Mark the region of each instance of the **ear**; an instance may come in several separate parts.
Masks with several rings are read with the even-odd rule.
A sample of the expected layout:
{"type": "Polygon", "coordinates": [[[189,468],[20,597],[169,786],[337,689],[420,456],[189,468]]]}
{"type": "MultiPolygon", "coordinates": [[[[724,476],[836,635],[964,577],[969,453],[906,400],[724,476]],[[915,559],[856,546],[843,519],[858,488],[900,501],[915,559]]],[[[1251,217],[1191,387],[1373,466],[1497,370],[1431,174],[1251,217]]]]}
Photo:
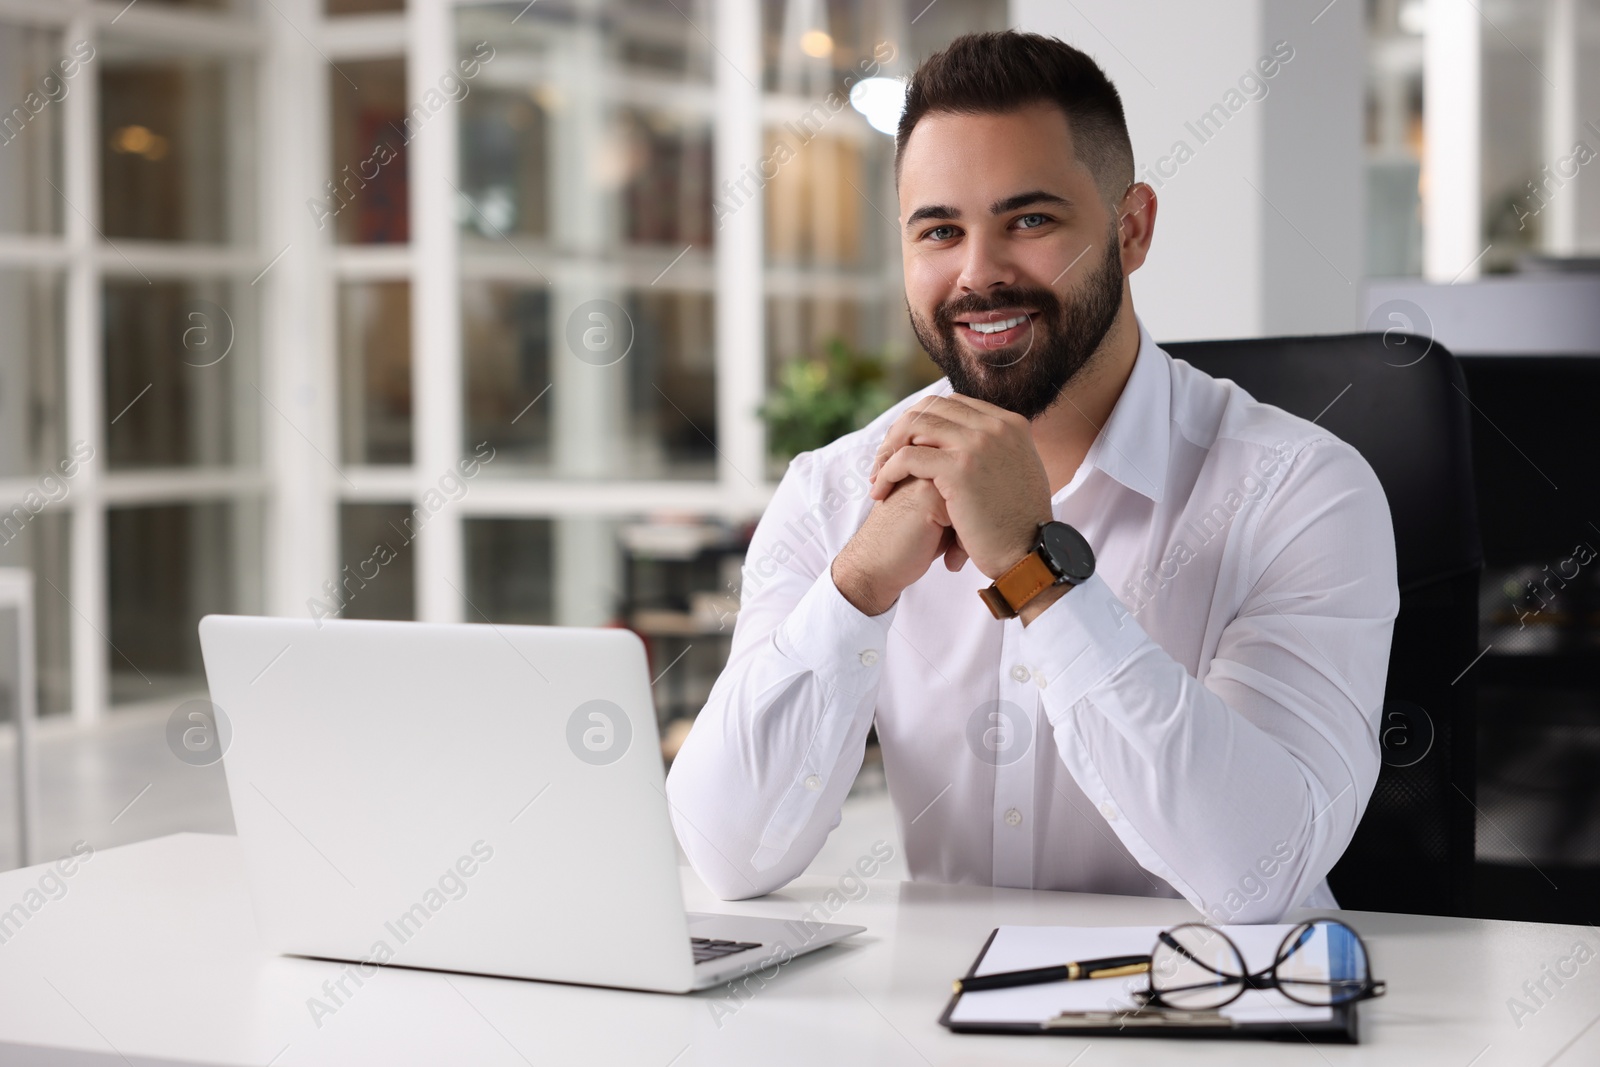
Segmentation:
{"type": "Polygon", "coordinates": [[[1146,259],[1152,241],[1158,205],[1154,189],[1146,183],[1136,182],[1129,185],[1118,206],[1118,236],[1124,273],[1129,274],[1138,269],[1146,259]]]}

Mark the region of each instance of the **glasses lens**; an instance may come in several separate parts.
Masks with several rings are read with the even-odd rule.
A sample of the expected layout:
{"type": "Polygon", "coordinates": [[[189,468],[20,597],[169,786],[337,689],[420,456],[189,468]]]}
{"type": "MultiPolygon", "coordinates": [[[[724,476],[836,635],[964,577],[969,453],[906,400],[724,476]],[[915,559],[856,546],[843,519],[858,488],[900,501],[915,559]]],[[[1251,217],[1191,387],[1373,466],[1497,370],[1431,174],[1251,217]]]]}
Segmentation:
{"type": "Polygon", "coordinates": [[[1301,1003],[1320,1006],[1346,1003],[1362,995],[1370,981],[1369,963],[1362,943],[1353,930],[1341,922],[1329,919],[1303,924],[1291,931],[1279,950],[1276,967],[1277,986],[1287,996],[1301,1003]]]}
{"type": "Polygon", "coordinates": [[[1238,950],[1229,939],[1214,928],[1200,924],[1185,924],[1162,933],[1152,951],[1150,978],[1151,988],[1166,1006],[1186,1010],[1209,1010],[1217,1008],[1235,999],[1242,990],[1241,978],[1246,972],[1238,950]]]}

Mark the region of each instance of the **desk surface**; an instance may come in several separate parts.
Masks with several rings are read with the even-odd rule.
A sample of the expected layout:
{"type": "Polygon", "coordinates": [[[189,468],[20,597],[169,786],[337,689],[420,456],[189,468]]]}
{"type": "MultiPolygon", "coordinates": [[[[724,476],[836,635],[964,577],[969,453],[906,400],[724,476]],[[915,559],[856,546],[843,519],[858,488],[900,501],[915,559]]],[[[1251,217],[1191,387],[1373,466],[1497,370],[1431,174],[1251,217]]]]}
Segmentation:
{"type": "MultiPolygon", "coordinates": [[[[1347,912],[1367,940],[1389,996],[1362,1006],[1363,1045],[1356,1047],[1229,1042],[1183,1044],[1148,1038],[954,1036],[936,1024],[950,987],[997,924],[1132,925],[1187,921],[1194,913],[1181,901],[877,881],[833,912],[835,920],[869,928],[852,941],[796,960],[742,1002],[711,992],[679,997],[390,968],[371,978],[318,1026],[306,1004],[341,965],[268,955],[258,945],[237,841],[227,836],[184,834],[98,852],[65,880],[66,893],[45,901],[0,947],[0,1064],[54,1067],[82,1064],[421,1065],[621,1064],[666,1067],[715,1064],[895,1065],[1062,1064],[1283,1064],[1475,1067],[1600,1064],[1600,956],[1564,965],[1577,972],[1535,1003],[1522,988],[1571,957],[1575,942],[1600,951],[1600,932],[1585,927],[1347,912]],[[1515,996],[1533,1010],[1514,1016],[1507,1001],[1515,996]]],[[[839,888],[840,872],[815,870],[780,893],[746,903],[717,902],[686,869],[683,880],[690,908],[792,918],[839,888]]],[[[0,873],[0,913],[38,886],[43,867],[0,873]]]]}

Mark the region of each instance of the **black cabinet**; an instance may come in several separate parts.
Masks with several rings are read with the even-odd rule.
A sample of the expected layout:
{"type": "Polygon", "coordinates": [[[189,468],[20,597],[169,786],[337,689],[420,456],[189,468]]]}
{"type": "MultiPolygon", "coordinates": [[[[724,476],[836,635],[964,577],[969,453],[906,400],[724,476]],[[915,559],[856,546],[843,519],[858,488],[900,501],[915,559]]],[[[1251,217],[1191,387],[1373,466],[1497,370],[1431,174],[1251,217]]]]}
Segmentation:
{"type": "Polygon", "coordinates": [[[623,620],[646,641],[665,756],[671,759],[689,722],[705,701],[728,656],[738,606],[740,571],[754,523],[736,525],[705,519],[675,521],[646,521],[621,527],[618,540],[623,557],[623,620]]]}
{"type": "Polygon", "coordinates": [[[1460,356],[1474,410],[1474,465],[1485,565],[1480,590],[1480,658],[1463,675],[1478,689],[1477,912],[1483,916],[1570,922],[1600,922],[1600,425],[1595,418],[1600,388],[1600,356],[1460,356]]]}

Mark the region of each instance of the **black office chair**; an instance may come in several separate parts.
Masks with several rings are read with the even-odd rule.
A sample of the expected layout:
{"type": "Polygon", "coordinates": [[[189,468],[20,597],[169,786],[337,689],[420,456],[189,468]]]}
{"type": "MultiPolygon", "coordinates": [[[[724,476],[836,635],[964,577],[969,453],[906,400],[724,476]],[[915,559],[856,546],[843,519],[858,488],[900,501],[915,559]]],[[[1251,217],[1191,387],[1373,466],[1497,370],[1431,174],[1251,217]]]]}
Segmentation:
{"type": "Polygon", "coordinates": [[[1445,348],[1424,338],[1394,332],[1167,344],[1163,349],[1218,378],[1231,378],[1257,399],[1313,420],[1356,448],[1370,464],[1386,492],[1395,529],[1400,607],[1394,628],[1381,730],[1384,761],[1375,790],[1350,846],[1328,877],[1343,908],[1429,914],[1471,915],[1475,828],[1475,714],[1471,673],[1459,677],[1478,654],[1478,585],[1483,562],[1475,498],[1470,438],[1470,410],[1461,366],[1445,348]]]}

